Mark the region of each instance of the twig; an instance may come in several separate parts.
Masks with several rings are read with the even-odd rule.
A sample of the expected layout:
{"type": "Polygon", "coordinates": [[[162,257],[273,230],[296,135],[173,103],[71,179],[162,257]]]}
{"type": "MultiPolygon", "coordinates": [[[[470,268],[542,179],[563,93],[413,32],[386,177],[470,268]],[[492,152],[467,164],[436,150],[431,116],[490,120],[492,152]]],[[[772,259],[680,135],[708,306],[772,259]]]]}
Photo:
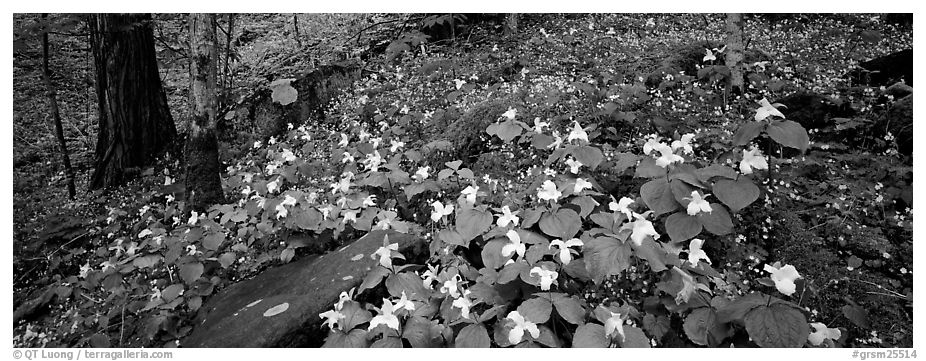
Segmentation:
{"type": "Polygon", "coordinates": [[[359,38],[361,34],[365,31],[377,26],[384,24],[396,22],[403,20],[404,19],[391,19],[393,20],[389,20],[376,23],[368,26],[360,30],[354,35],[353,35],[345,40],[345,42],[341,45],[346,45],[352,40],[355,38],[359,38]]]}

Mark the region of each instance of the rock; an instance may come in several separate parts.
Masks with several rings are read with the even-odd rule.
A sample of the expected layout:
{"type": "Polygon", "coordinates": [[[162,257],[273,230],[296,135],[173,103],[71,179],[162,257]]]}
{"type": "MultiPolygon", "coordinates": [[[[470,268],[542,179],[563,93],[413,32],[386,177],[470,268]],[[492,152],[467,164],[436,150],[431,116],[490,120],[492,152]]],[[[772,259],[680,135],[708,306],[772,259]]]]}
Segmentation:
{"type": "Polygon", "coordinates": [[[879,123],[875,129],[885,129],[891,133],[894,137],[898,146],[898,150],[901,154],[908,155],[912,155],[913,147],[913,95],[911,94],[903,98],[894,102],[888,111],[879,119],[879,123]]]}
{"type": "Polygon", "coordinates": [[[904,97],[913,93],[913,88],[910,86],[902,82],[898,82],[885,89],[884,95],[891,95],[894,99],[900,99],[904,97]]]}
{"type": "Polygon", "coordinates": [[[851,79],[853,83],[874,86],[888,86],[897,82],[902,81],[909,85],[913,85],[913,49],[907,49],[901,51],[882,56],[859,64],[859,68],[851,71],[848,75],[851,79]]]}
{"type": "Polygon", "coordinates": [[[894,253],[894,247],[890,241],[885,236],[880,228],[874,227],[857,227],[850,235],[846,236],[844,240],[846,249],[850,251],[855,255],[867,260],[870,259],[882,259],[885,252],[890,253],[894,253]]]}
{"type": "Polygon", "coordinates": [[[379,265],[370,255],[382,246],[383,238],[388,235],[390,243],[398,243],[400,251],[408,258],[414,258],[426,252],[427,247],[421,239],[389,230],[372,232],[344,247],[325,255],[308,257],[283,266],[269,269],[251,279],[232,285],[208,300],[196,318],[192,333],[180,342],[185,347],[275,347],[321,345],[325,334],[319,314],[332,308],[340,293],[360,284],[370,269],[379,265]]]}
{"type": "Polygon", "coordinates": [[[831,119],[842,117],[851,117],[854,113],[848,104],[837,104],[829,97],[814,93],[807,92],[797,93],[775,101],[787,107],[778,109],[785,115],[787,119],[795,121],[799,123],[807,129],[820,129],[832,124],[831,119]]]}
{"type": "Polygon", "coordinates": [[[335,98],[351,85],[359,76],[359,65],[351,63],[324,65],[309,73],[297,78],[289,84],[298,91],[296,101],[286,105],[274,102],[271,97],[272,90],[268,88],[261,89],[238,104],[231,114],[231,119],[222,117],[223,120],[236,120],[249,123],[255,128],[258,135],[264,138],[280,134],[287,129],[287,124],[291,123],[297,126],[309,119],[325,119],[325,111],[330,101],[335,98]]]}

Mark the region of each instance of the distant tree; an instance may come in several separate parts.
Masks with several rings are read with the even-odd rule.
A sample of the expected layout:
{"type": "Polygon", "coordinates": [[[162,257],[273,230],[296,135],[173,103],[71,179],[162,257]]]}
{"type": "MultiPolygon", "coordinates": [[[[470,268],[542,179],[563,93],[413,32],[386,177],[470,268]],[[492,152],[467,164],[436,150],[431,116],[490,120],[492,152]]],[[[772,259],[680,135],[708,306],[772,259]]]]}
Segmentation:
{"type": "Polygon", "coordinates": [[[176,139],[176,129],[168,107],[166,95],[162,87],[158,69],[150,14],[96,14],[90,16],[91,48],[95,62],[99,113],[99,133],[96,149],[96,166],[90,185],[91,189],[121,185],[142,167],[147,166],[176,139]]]}
{"type": "Polygon", "coordinates": [[[510,13],[506,15],[504,27],[505,35],[513,35],[517,33],[519,16],[519,13],[510,13]]]}
{"type": "Polygon", "coordinates": [[[728,13],[726,16],[726,39],[725,43],[727,53],[725,57],[725,64],[730,71],[727,89],[731,91],[735,89],[741,93],[744,89],[744,79],[743,68],[744,52],[743,29],[744,19],[742,13],[728,13]]]}
{"type": "MultiPolygon", "coordinates": [[[[46,88],[46,96],[47,96],[55,129],[55,134],[58,141],[67,180],[67,188],[69,197],[73,199],[76,195],[74,170],[71,165],[64,136],[60,113],[57,101],[57,90],[52,78],[52,73],[49,64],[49,40],[47,29],[42,32],[43,62],[43,78],[46,88]]],[[[47,14],[43,14],[42,19],[47,20],[47,14]]]]}
{"type": "Polygon", "coordinates": [[[191,102],[193,110],[184,152],[186,161],[185,176],[187,203],[195,209],[203,209],[222,200],[224,196],[221,185],[220,176],[221,171],[218,156],[218,146],[216,126],[216,77],[217,69],[216,14],[191,14],[189,20],[191,82],[190,87],[191,102]]]}

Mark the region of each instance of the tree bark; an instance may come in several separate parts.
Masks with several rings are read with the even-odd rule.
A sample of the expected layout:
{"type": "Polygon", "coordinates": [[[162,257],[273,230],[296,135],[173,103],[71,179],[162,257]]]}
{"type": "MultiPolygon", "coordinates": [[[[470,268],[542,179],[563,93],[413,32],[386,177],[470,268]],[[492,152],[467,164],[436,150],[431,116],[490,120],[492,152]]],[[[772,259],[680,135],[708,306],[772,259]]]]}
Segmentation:
{"type": "Polygon", "coordinates": [[[726,16],[726,42],[725,40],[726,49],[725,64],[730,71],[730,76],[728,80],[727,89],[731,91],[735,89],[741,93],[745,90],[744,85],[743,63],[744,57],[743,28],[743,13],[728,13],[726,16]]]}
{"type": "Polygon", "coordinates": [[[91,36],[91,45],[96,67],[99,116],[99,133],[96,149],[96,165],[89,189],[109,188],[120,185],[143,167],[152,163],[176,139],[176,129],[170,113],[158,70],[150,14],[95,14],[90,18],[91,36]]]}
{"type": "Polygon", "coordinates": [[[517,33],[519,16],[519,13],[510,13],[506,16],[505,25],[505,35],[513,35],[517,33]]]}
{"type": "MultiPolygon", "coordinates": [[[[47,31],[43,31],[43,78],[46,88],[46,95],[48,99],[55,129],[55,135],[58,141],[59,147],[62,157],[62,161],[66,176],[68,195],[72,200],[76,194],[75,183],[75,176],[74,171],[71,165],[65,139],[63,133],[63,128],[59,109],[56,97],[56,87],[52,80],[52,74],[49,64],[49,39],[47,31]]],[[[46,19],[48,14],[43,14],[41,18],[46,19]]]]}
{"type": "Polygon", "coordinates": [[[189,22],[191,54],[191,102],[193,109],[185,150],[186,160],[186,176],[185,180],[187,201],[192,208],[201,210],[215,203],[221,202],[224,196],[221,185],[216,126],[216,74],[217,70],[216,27],[216,14],[191,14],[189,22]]]}

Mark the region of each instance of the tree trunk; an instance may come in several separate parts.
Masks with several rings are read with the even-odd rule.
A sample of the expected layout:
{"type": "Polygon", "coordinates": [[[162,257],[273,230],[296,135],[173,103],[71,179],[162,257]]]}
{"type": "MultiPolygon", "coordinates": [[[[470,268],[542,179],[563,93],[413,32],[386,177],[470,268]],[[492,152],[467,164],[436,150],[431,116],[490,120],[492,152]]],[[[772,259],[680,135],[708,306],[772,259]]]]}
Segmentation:
{"type": "Polygon", "coordinates": [[[95,189],[120,185],[143,167],[148,165],[176,139],[176,132],[158,72],[153,33],[150,23],[151,17],[147,14],[96,14],[91,17],[91,46],[95,62],[99,112],[99,133],[96,149],[96,168],[90,184],[90,189],[95,189]]]}
{"type": "Polygon", "coordinates": [[[730,71],[730,76],[728,80],[727,89],[731,91],[735,89],[741,94],[744,90],[744,84],[743,63],[744,57],[743,28],[743,13],[728,13],[726,16],[726,49],[725,64],[730,71]]]}
{"type": "Polygon", "coordinates": [[[216,76],[217,68],[216,29],[216,16],[212,14],[191,14],[189,22],[191,53],[191,102],[193,109],[185,150],[186,160],[186,193],[188,204],[195,209],[202,210],[212,204],[222,201],[223,195],[220,178],[221,169],[218,159],[218,146],[216,130],[216,76]]]}
{"type": "Polygon", "coordinates": [[[509,13],[506,17],[504,29],[505,35],[513,35],[517,33],[518,25],[519,13],[509,13]]]}
{"type": "Polygon", "coordinates": [[[302,45],[300,34],[298,23],[298,14],[293,14],[294,35],[295,40],[297,41],[297,44],[301,49],[302,45]]]}
{"type": "MultiPolygon", "coordinates": [[[[49,66],[49,40],[48,33],[43,30],[43,78],[46,88],[46,93],[49,103],[55,128],[55,134],[58,141],[62,157],[62,161],[67,180],[67,188],[69,197],[73,199],[76,195],[74,170],[71,165],[64,136],[60,113],[56,97],[56,87],[52,80],[52,73],[49,66]]],[[[46,19],[48,14],[43,14],[41,18],[46,19]]]]}

